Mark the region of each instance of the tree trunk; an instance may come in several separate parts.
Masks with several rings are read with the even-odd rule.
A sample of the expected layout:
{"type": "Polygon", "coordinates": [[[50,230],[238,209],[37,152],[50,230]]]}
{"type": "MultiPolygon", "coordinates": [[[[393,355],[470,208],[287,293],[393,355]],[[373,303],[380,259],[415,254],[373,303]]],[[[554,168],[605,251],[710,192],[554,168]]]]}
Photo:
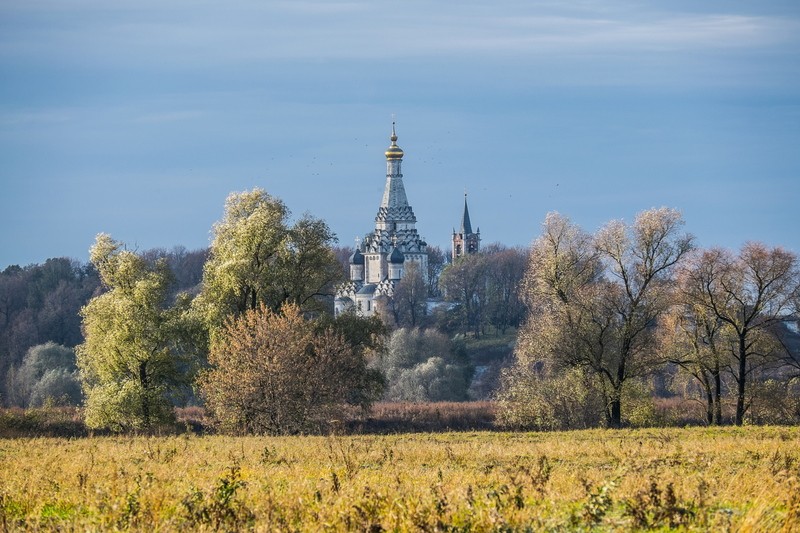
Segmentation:
{"type": "Polygon", "coordinates": [[[141,404],[142,410],[143,424],[145,428],[150,428],[150,419],[148,391],[147,365],[146,361],[139,362],[139,378],[143,393],[141,400],[142,406],[141,404]]]}
{"type": "Polygon", "coordinates": [[[610,427],[617,429],[621,427],[621,399],[617,391],[611,401],[611,408],[610,427]]]}
{"type": "Polygon", "coordinates": [[[705,389],[707,402],[706,407],[706,415],[707,423],[709,426],[714,424],[714,397],[711,389],[709,388],[705,389]]]}
{"type": "Polygon", "coordinates": [[[745,338],[746,334],[744,332],[739,335],[739,372],[736,378],[737,384],[737,399],[735,424],[740,427],[743,423],[743,419],[745,411],[746,370],[746,347],[745,338]]]}
{"type": "Polygon", "coordinates": [[[718,361],[717,361],[713,372],[714,384],[715,388],[714,393],[714,416],[713,423],[716,425],[722,425],[722,420],[721,405],[722,387],[721,374],[718,361]]]}

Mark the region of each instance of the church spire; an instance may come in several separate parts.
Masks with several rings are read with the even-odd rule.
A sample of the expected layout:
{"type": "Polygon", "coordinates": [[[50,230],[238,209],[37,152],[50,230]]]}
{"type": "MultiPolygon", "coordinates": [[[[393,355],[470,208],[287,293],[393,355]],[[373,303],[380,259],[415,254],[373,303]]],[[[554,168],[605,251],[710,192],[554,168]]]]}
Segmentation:
{"type": "Polygon", "coordinates": [[[394,120],[392,123],[392,133],[390,137],[391,144],[387,149],[385,153],[387,163],[386,184],[381,204],[381,208],[403,208],[408,207],[408,203],[402,179],[401,165],[404,152],[397,144],[397,137],[394,120]]]}
{"type": "Polygon", "coordinates": [[[478,253],[480,249],[480,229],[477,233],[473,233],[467,202],[467,194],[465,189],[464,198],[464,206],[460,229],[457,233],[454,229],[452,240],[452,258],[454,261],[458,258],[466,254],[478,253]]]}
{"type": "Polygon", "coordinates": [[[460,233],[467,235],[472,234],[471,224],[467,202],[467,194],[465,190],[464,197],[464,209],[461,224],[460,233]]]}

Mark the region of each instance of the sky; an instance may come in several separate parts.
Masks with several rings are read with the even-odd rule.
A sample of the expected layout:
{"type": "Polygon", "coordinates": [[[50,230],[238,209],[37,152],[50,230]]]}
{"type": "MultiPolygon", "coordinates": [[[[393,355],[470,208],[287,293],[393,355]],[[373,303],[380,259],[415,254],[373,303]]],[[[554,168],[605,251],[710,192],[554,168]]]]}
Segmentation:
{"type": "Polygon", "coordinates": [[[459,225],[466,190],[473,227],[479,226],[484,243],[528,246],[539,234],[547,212],[558,211],[591,232],[614,218],[631,222],[642,210],[664,206],[679,209],[699,246],[735,248],[754,240],[800,252],[800,1],[671,1],[579,0],[574,2],[513,0],[443,2],[367,0],[342,1],[70,0],[5,0],[0,3],[0,269],[65,256],[85,262],[96,234],[104,231],[131,249],[207,247],[228,193],[260,187],[285,201],[295,219],[307,212],[326,221],[344,246],[372,230],[385,182],[385,151],[395,116],[406,191],[417,218],[417,229],[428,243],[449,249],[452,230],[459,225]]]}

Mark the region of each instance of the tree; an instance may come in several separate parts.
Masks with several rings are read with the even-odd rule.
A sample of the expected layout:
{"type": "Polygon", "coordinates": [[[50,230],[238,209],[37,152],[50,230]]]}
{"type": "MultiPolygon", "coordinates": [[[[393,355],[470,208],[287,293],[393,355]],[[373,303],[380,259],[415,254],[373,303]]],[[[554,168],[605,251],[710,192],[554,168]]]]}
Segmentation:
{"type": "Polygon", "coordinates": [[[204,271],[202,291],[197,302],[212,332],[221,328],[227,317],[240,315],[246,311],[257,309],[264,305],[276,312],[286,302],[296,303],[305,310],[318,311],[324,308],[324,299],[332,297],[335,283],[342,279],[341,268],[330,246],[335,240],[335,236],[324,222],[307,215],[292,226],[288,224],[289,212],[283,202],[260,189],[247,192],[233,193],[227,199],[223,219],[214,225],[214,237],[204,271]]]}
{"type": "Polygon", "coordinates": [[[341,246],[337,245],[332,247],[333,253],[341,267],[343,279],[350,279],[350,262],[349,260],[356,249],[352,246],[341,246]]]}
{"type": "MultiPolygon", "coordinates": [[[[75,404],[80,403],[80,393],[77,376],[75,376],[76,366],[75,353],[73,349],[51,342],[29,348],[20,366],[13,374],[14,383],[9,388],[15,392],[16,404],[23,407],[38,404],[31,399],[35,396],[43,401],[47,398],[50,385],[42,384],[45,374],[57,372],[62,383],[59,387],[63,389],[60,393],[52,395],[52,399],[59,399],[64,394],[75,404]],[[71,384],[65,383],[72,380],[71,384]]],[[[55,373],[49,377],[47,381],[52,384],[55,378],[55,373]]]]}
{"type": "Polygon", "coordinates": [[[439,280],[443,270],[447,264],[447,257],[440,247],[433,245],[427,246],[428,258],[427,266],[428,270],[427,274],[428,286],[427,290],[429,296],[434,298],[441,297],[441,290],[439,286],[439,280]]]}
{"type": "Polygon", "coordinates": [[[458,258],[444,269],[440,278],[440,286],[444,293],[446,300],[457,304],[454,310],[461,327],[461,331],[465,334],[471,331],[475,337],[479,337],[482,332],[486,299],[487,280],[486,273],[489,266],[485,256],[481,254],[467,254],[458,258]]]}
{"type": "Polygon", "coordinates": [[[722,323],[703,307],[683,301],[679,295],[675,304],[668,312],[660,329],[660,340],[664,361],[676,365],[696,382],[701,389],[706,409],[706,420],[709,425],[722,425],[722,400],[724,384],[722,374],[728,362],[722,323]]]}
{"type": "Polygon", "coordinates": [[[64,368],[56,368],[45,371],[40,380],[36,382],[31,391],[29,402],[29,407],[40,407],[46,405],[78,405],[82,397],[80,383],[75,371],[71,372],[64,368]]]}
{"type": "Polygon", "coordinates": [[[592,237],[561,215],[549,214],[544,224],[544,232],[534,245],[523,285],[524,297],[529,309],[529,317],[519,336],[516,354],[517,364],[528,366],[547,362],[557,369],[582,368],[594,376],[605,400],[607,424],[618,428],[622,423],[622,406],[626,383],[642,378],[651,371],[656,361],[656,325],[670,304],[673,271],[692,247],[692,236],[679,233],[683,222],[677,211],[661,207],[640,213],[630,227],[617,220],[608,224],[592,237]]]}
{"type": "Polygon", "coordinates": [[[297,304],[285,304],[278,313],[262,304],[258,309],[248,310],[242,315],[228,320],[219,336],[213,340],[209,357],[211,368],[200,376],[199,384],[208,408],[223,430],[231,432],[282,434],[306,433],[321,430],[343,417],[343,407],[349,403],[366,407],[375,399],[371,395],[381,389],[375,386],[375,373],[368,370],[362,353],[340,333],[330,326],[320,330],[313,321],[304,320],[297,304]]]}
{"type": "Polygon", "coordinates": [[[595,245],[611,276],[610,297],[604,302],[612,314],[616,341],[607,358],[595,360],[597,370],[605,375],[611,387],[610,423],[617,428],[621,423],[621,393],[626,379],[646,370],[641,363],[653,356],[656,326],[661,315],[670,307],[675,268],[693,248],[693,236],[680,232],[684,223],[678,211],[666,208],[646,210],[638,215],[630,228],[618,221],[611,222],[601,230],[595,239],[595,245]]]}
{"type": "Polygon", "coordinates": [[[395,324],[401,327],[419,327],[426,314],[427,308],[427,286],[420,270],[418,263],[411,261],[405,265],[403,277],[395,286],[393,295],[390,304],[395,324]]]}
{"type": "Polygon", "coordinates": [[[196,365],[195,340],[199,325],[191,317],[188,297],[179,297],[171,306],[168,300],[171,273],[163,259],[150,266],[141,256],[124,249],[122,244],[105,234],[99,234],[90,252],[91,261],[97,269],[107,291],[91,300],[82,310],[85,342],[76,348],[77,360],[86,399],[86,425],[93,428],[107,427],[117,431],[130,430],[148,430],[160,423],[173,420],[172,401],[190,385],[196,365]]]}
{"type": "Polygon", "coordinates": [[[379,361],[378,368],[385,373],[387,381],[386,399],[393,401],[413,401],[417,402],[440,401],[463,401],[468,399],[467,394],[474,369],[470,363],[462,346],[454,345],[446,335],[432,329],[400,328],[393,332],[379,361]]]}
{"type": "Polygon", "coordinates": [[[497,244],[493,244],[484,248],[482,253],[487,256],[487,260],[490,265],[486,272],[488,280],[486,310],[487,322],[503,333],[510,327],[518,327],[522,320],[524,315],[524,309],[520,299],[520,287],[525,271],[527,260],[526,252],[519,248],[510,248],[497,244]]]}
{"type": "Polygon", "coordinates": [[[748,385],[754,372],[765,363],[779,358],[782,347],[775,333],[775,327],[791,319],[800,288],[800,272],[797,255],[778,247],[769,248],[762,244],[750,242],[744,245],[737,256],[718,247],[702,252],[683,272],[682,294],[686,301],[707,313],[722,326],[733,363],[730,370],[736,384],[736,406],[735,423],[740,426],[749,407],[748,385]]]}

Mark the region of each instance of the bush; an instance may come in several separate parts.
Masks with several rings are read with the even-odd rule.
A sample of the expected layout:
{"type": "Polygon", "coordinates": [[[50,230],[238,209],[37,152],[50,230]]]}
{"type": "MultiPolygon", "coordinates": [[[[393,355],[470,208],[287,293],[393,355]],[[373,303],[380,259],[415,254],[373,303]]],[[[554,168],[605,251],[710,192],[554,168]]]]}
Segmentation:
{"type": "Polygon", "coordinates": [[[317,432],[343,420],[346,404],[355,403],[367,408],[380,388],[376,373],[368,369],[363,353],[341,334],[330,328],[319,331],[314,322],[304,320],[297,305],[284,305],[279,314],[265,307],[248,311],[243,316],[229,322],[213,343],[209,357],[212,368],[201,376],[200,385],[207,407],[223,431],[238,433],[256,433],[287,434],[317,432]]]}
{"type": "Polygon", "coordinates": [[[15,393],[11,403],[24,407],[28,406],[35,407],[41,406],[49,397],[56,405],[78,405],[81,400],[80,388],[75,374],[76,368],[76,357],[73,349],[52,342],[48,342],[30,348],[25,355],[19,368],[12,368],[9,373],[8,379],[15,393]]]}
{"type": "Polygon", "coordinates": [[[32,389],[29,402],[30,407],[40,407],[46,404],[60,406],[76,405],[80,404],[82,397],[80,384],[75,372],[71,372],[63,367],[46,371],[32,389]]]}
{"type": "Polygon", "coordinates": [[[793,380],[788,383],[772,379],[759,382],[754,381],[750,385],[750,392],[752,396],[752,402],[746,416],[747,422],[753,424],[797,424],[800,420],[800,382],[793,380]]]}
{"type": "Polygon", "coordinates": [[[604,405],[601,392],[593,388],[593,381],[589,380],[582,369],[574,369],[555,371],[542,369],[538,370],[529,366],[514,365],[502,373],[502,386],[497,398],[498,408],[498,424],[508,428],[546,430],[571,429],[596,427],[604,425],[604,405]]]}
{"type": "Polygon", "coordinates": [[[393,332],[378,366],[385,374],[387,382],[386,400],[419,402],[438,401],[464,401],[468,399],[468,391],[474,370],[467,357],[463,345],[455,345],[443,334],[434,330],[407,329],[401,328],[393,332]]]}

